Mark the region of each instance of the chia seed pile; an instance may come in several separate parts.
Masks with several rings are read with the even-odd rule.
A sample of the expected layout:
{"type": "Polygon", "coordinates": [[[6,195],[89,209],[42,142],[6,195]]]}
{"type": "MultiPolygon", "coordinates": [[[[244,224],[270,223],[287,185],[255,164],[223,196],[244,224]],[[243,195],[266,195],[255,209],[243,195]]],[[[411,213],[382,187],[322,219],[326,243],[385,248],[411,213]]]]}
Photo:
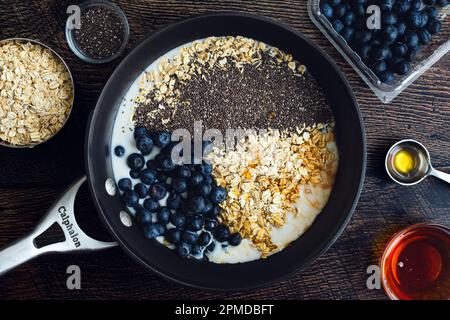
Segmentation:
{"type": "MultiPolygon", "coordinates": [[[[191,80],[174,88],[180,90],[180,101],[188,101],[189,105],[177,107],[176,116],[171,118],[171,122],[164,124],[149,118],[147,114],[164,102],[151,101],[146,104],[141,104],[136,108],[135,119],[138,125],[153,129],[162,129],[170,131],[180,128],[185,128],[192,131],[194,121],[202,120],[204,129],[218,129],[223,132],[227,129],[263,129],[267,128],[292,130],[304,124],[324,123],[332,121],[333,116],[325,96],[315,79],[307,71],[302,76],[294,75],[285,64],[278,65],[271,57],[264,55],[259,66],[245,65],[242,73],[236,68],[229,66],[227,70],[213,69],[204,77],[197,75],[193,76],[191,80]]],[[[167,108],[161,113],[168,113],[161,118],[170,117],[173,110],[167,108]]]]}
{"type": "Polygon", "coordinates": [[[125,28],[121,19],[115,12],[108,8],[103,6],[89,7],[81,16],[81,29],[76,29],[74,32],[74,38],[79,48],[83,53],[92,58],[98,60],[107,58],[115,54],[122,46],[124,39],[124,32],[125,28]]]}

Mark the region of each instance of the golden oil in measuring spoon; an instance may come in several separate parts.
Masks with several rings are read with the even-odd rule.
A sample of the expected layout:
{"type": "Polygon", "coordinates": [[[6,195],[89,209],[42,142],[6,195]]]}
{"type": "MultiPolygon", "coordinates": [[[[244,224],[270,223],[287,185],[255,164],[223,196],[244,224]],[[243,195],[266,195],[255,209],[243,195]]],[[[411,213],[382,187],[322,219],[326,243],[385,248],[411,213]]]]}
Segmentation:
{"type": "Polygon", "coordinates": [[[425,155],[413,145],[405,144],[401,144],[396,146],[392,153],[391,160],[391,166],[395,174],[396,178],[405,183],[412,182],[423,177],[426,172],[428,168],[427,160],[425,155]]]}

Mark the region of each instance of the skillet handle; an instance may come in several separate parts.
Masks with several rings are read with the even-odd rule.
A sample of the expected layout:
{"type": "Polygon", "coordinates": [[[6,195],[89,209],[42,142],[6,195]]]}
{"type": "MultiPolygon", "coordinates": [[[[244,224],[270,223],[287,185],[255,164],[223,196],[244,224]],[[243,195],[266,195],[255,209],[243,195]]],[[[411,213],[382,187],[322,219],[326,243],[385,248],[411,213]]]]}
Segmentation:
{"type": "Polygon", "coordinates": [[[78,225],[75,219],[74,206],[75,198],[81,185],[86,181],[85,175],[69,187],[63,194],[53,205],[45,216],[31,233],[0,250],[0,276],[12,269],[40,255],[48,253],[57,253],[79,251],[89,251],[109,248],[117,246],[117,242],[105,242],[94,239],[85,234],[78,225]],[[54,243],[38,248],[35,242],[35,238],[42,234],[56,222],[64,233],[65,241],[54,243]]]}

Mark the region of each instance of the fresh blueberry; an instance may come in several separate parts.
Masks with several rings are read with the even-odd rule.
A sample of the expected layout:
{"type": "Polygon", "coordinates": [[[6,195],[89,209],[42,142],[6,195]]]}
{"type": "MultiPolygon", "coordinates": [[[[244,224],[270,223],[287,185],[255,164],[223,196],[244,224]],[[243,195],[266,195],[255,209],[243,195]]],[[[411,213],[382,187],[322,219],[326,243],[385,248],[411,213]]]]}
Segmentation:
{"type": "Polygon", "coordinates": [[[381,15],[381,22],[383,26],[391,26],[396,24],[398,20],[397,15],[392,11],[383,11],[381,15]]]}
{"type": "Polygon", "coordinates": [[[379,78],[381,82],[388,84],[392,84],[394,81],[394,77],[392,72],[388,71],[385,71],[379,74],[378,73],[378,78],[379,78]]]}
{"type": "Polygon", "coordinates": [[[436,4],[436,0],[423,0],[423,2],[427,5],[435,5],[436,4]]]}
{"type": "Polygon", "coordinates": [[[144,225],[152,222],[152,216],[151,212],[144,208],[138,208],[136,211],[136,219],[140,224],[144,225]]]}
{"type": "Polygon", "coordinates": [[[120,190],[125,191],[132,190],[132,183],[130,179],[128,178],[123,178],[118,181],[118,186],[120,190]]]}
{"type": "Polygon", "coordinates": [[[203,179],[203,183],[207,184],[212,185],[214,181],[213,182],[213,178],[212,175],[207,175],[209,176],[204,176],[203,179]]]}
{"type": "Polygon", "coordinates": [[[153,141],[156,147],[163,148],[167,146],[168,146],[171,141],[171,134],[165,131],[160,131],[152,134],[153,141]]]}
{"type": "Polygon", "coordinates": [[[166,207],[161,207],[158,209],[157,216],[157,221],[160,223],[165,225],[166,224],[169,222],[169,217],[170,219],[171,214],[170,210],[166,207]]]}
{"type": "Polygon", "coordinates": [[[421,12],[422,16],[422,22],[420,26],[420,28],[424,28],[428,23],[429,22],[429,18],[427,14],[425,12],[421,12]]]}
{"type": "Polygon", "coordinates": [[[345,14],[347,10],[347,8],[345,4],[342,3],[338,5],[333,9],[334,15],[334,17],[338,19],[342,18],[345,14]]]}
{"type": "Polygon", "coordinates": [[[167,230],[166,224],[156,223],[155,224],[160,236],[166,235],[165,234],[167,230]]]}
{"type": "Polygon", "coordinates": [[[196,194],[206,198],[207,197],[210,195],[212,188],[212,186],[208,184],[200,183],[196,188],[196,194]]]}
{"type": "Polygon", "coordinates": [[[411,69],[410,63],[402,59],[401,61],[397,62],[394,66],[394,67],[393,71],[401,75],[404,75],[408,73],[411,69]]]}
{"type": "Polygon", "coordinates": [[[211,239],[211,237],[210,233],[206,232],[202,232],[199,237],[198,243],[202,246],[206,246],[210,243],[211,239]]]}
{"type": "Polygon", "coordinates": [[[417,11],[421,8],[422,2],[421,4],[421,0],[411,0],[410,3],[410,11],[417,11]]]}
{"type": "Polygon", "coordinates": [[[133,170],[138,171],[142,170],[145,164],[145,160],[143,156],[142,155],[137,153],[134,153],[127,157],[127,165],[133,170]]]}
{"type": "Polygon", "coordinates": [[[200,245],[196,244],[194,244],[193,246],[192,244],[191,251],[191,255],[196,256],[202,253],[202,249],[200,245]]]}
{"type": "Polygon", "coordinates": [[[217,186],[218,187],[215,187],[211,190],[210,199],[212,203],[212,204],[216,205],[222,202],[226,199],[227,195],[227,193],[225,189],[221,187],[217,186]]]}
{"type": "Polygon", "coordinates": [[[134,179],[135,179],[139,178],[140,172],[141,171],[135,170],[130,170],[129,173],[130,177],[134,179]]]}
{"type": "Polygon", "coordinates": [[[448,0],[437,0],[437,4],[440,6],[444,7],[448,5],[448,0]]]}
{"type": "Polygon", "coordinates": [[[207,245],[209,246],[205,249],[210,252],[214,251],[215,247],[215,243],[213,242],[212,241],[210,245],[207,245]]]}
{"type": "Polygon", "coordinates": [[[198,234],[196,232],[185,230],[183,230],[181,234],[181,240],[185,242],[192,245],[197,243],[199,238],[198,234]]]}
{"type": "Polygon", "coordinates": [[[362,4],[357,4],[353,6],[353,10],[356,15],[357,16],[361,17],[365,16],[366,12],[366,9],[364,5],[362,4]]]}
{"type": "Polygon", "coordinates": [[[428,23],[426,27],[427,30],[433,35],[440,32],[441,30],[441,22],[436,19],[431,19],[428,23]]]}
{"type": "Polygon", "coordinates": [[[397,56],[394,56],[393,58],[388,61],[388,66],[390,69],[394,69],[396,64],[401,61],[402,61],[402,58],[397,56]]]}
{"type": "Polygon", "coordinates": [[[393,44],[391,48],[392,48],[393,53],[397,56],[401,57],[405,55],[407,53],[408,49],[408,47],[404,44],[400,42],[397,42],[393,44]]]}
{"type": "Polygon", "coordinates": [[[213,206],[212,210],[208,213],[208,217],[213,218],[211,219],[216,219],[219,215],[221,212],[221,208],[217,205],[215,206],[213,206]]]}
{"type": "Polygon", "coordinates": [[[332,21],[332,26],[334,30],[338,33],[340,33],[344,27],[344,26],[340,20],[338,19],[336,19],[332,21]]]}
{"type": "Polygon", "coordinates": [[[369,61],[370,57],[370,52],[372,48],[370,45],[364,45],[360,47],[358,52],[361,59],[366,62],[369,61]]]}
{"type": "Polygon", "coordinates": [[[404,57],[407,61],[411,62],[415,60],[419,56],[420,52],[420,48],[418,47],[414,47],[416,48],[410,48],[407,53],[406,53],[404,57]]]}
{"type": "Polygon", "coordinates": [[[419,37],[419,42],[424,45],[425,44],[429,43],[431,41],[432,37],[428,30],[426,29],[420,29],[417,31],[418,39],[419,37]]]}
{"type": "Polygon", "coordinates": [[[145,169],[140,172],[139,177],[142,182],[147,185],[150,185],[156,181],[156,171],[155,171],[151,169],[145,169]]]}
{"type": "Polygon", "coordinates": [[[142,183],[139,183],[134,186],[134,191],[138,194],[139,198],[146,198],[148,195],[148,190],[147,186],[142,183]]]}
{"type": "Polygon", "coordinates": [[[134,129],[134,139],[136,139],[136,140],[140,137],[149,135],[148,134],[148,130],[144,127],[139,126],[134,129]]]}
{"type": "Polygon", "coordinates": [[[391,25],[384,28],[383,33],[383,37],[386,42],[386,43],[390,44],[394,42],[397,39],[398,35],[398,31],[396,27],[392,25],[391,25]]]}
{"type": "Polygon", "coordinates": [[[187,183],[185,179],[175,178],[172,181],[171,186],[172,190],[177,193],[182,193],[186,191],[187,189],[187,183]]]}
{"type": "Polygon", "coordinates": [[[211,175],[212,171],[212,165],[208,163],[204,163],[196,167],[198,171],[199,172],[205,176],[207,175],[211,175]]]}
{"type": "Polygon", "coordinates": [[[196,196],[189,199],[188,200],[188,204],[189,212],[194,213],[204,213],[205,211],[205,200],[203,197],[199,196],[196,196]]]}
{"type": "Polygon", "coordinates": [[[182,199],[180,195],[176,193],[172,193],[168,196],[167,201],[167,206],[169,209],[176,210],[180,207],[182,199]]]}
{"type": "Polygon", "coordinates": [[[181,240],[181,231],[176,228],[170,228],[172,229],[168,229],[166,233],[166,240],[170,243],[175,245],[176,244],[181,240]]]}
{"type": "Polygon", "coordinates": [[[333,8],[326,2],[322,2],[320,6],[320,10],[321,12],[327,19],[331,19],[333,15],[333,8]]]}
{"type": "Polygon", "coordinates": [[[344,38],[345,41],[350,42],[352,40],[354,33],[354,29],[350,27],[346,27],[341,31],[340,35],[344,38]]]}
{"type": "Polygon", "coordinates": [[[169,220],[172,224],[178,228],[180,228],[184,226],[186,221],[186,219],[184,215],[177,213],[176,214],[172,214],[169,219],[169,220]]]}
{"type": "Polygon", "coordinates": [[[351,26],[354,21],[355,23],[356,17],[355,13],[351,11],[347,11],[341,19],[341,22],[346,26],[351,26]]]}
{"type": "Polygon", "coordinates": [[[428,16],[429,20],[436,18],[438,15],[439,11],[436,7],[432,6],[429,6],[425,8],[424,11],[428,16]]]}
{"type": "Polygon", "coordinates": [[[175,165],[172,160],[170,155],[169,155],[161,153],[155,157],[155,163],[159,169],[166,172],[171,171],[175,169],[175,165]]]}
{"type": "Polygon", "coordinates": [[[165,232],[165,228],[163,225],[156,223],[148,223],[150,224],[146,224],[143,228],[144,236],[149,239],[153,239],[164,234],[165,232]]]}
{"type": "Polygon", "coordinates": [[[371,66],[371,70],[375,73],[377,74],[382,72],[386,70],[387,69],[387,65],[385,61],[383,60],[381,60],[376,62],[371,66]]]}
{"type": "Polygon", "coordinates": [[[179,178],[187,179],[191,177],[191,170],[186,166],[178,166],[175,173],[179,178]]]}
{"type": "Polygon", "coordinates": [[[228,241],[230,235],[230,231],[228,227],[229,226],[223,225],[225,224],[220,224],[213,230],[213,234],[216,240],[220,241],[218,242],[223,242],[228,241]]]}
{"type": "Polygon", "coordinates": [[[381,0],[379,4],[382,10],[386,11],[387,10],[392,10],[395,3],[395,0],[381,0]]]}
{"type": "Polygon", "coordinates": [[[122,196],[122,198],[124,202],[127,207],[135,207],[138,203],[139,199],[139,195],[134,191],[130,190],[129,191],[125,191],[122,196]]]}
{"type": "Polygon", "coordinates": [[[420,28],[422,24],[422,15],[420,12],[416,11],[412,11],[407,17],[406,21],[408,26],[413,29],[420,28]]]}
{"type": "Polygon", "coordinates": [[[162,182],[160,183],[165,183],[167,182],[168,176],[166,172],[161,171],[157,171],[156,175],[157,181],[162,182]]]}
{"type": "Polygon", "coordinates": [[[202,229],[205,221],[202,215],[195,215],[193,216],[188,218],[186,222],[185,228],[188,230],[194,231],[198,231],[202,229]]]}
{"type": "Polygon", "coordinates": [[[192,172],[191,177],[188,181],[188,182],[191,187],[195,187],[202,183],[203,181],[203,175],[201,173],[194,171],[196,172],[192,172]]]}
{"type": "Polygon", "coordinates": [[[159,207],[159,203],[156,201],[150,198],[144,200],[143,207],[151,212],[155,212],[159,207]]]}
{"type": "Polygon", "coordinates": [[[394,10],[397,14],[398,15],[403,15],[407,13],[410,9],[410,0],[397,0],[395,4],[394,5],[394,10]]]}
{"type": "Polygon", "coordinates": [[[151,185],[149,191],[149,196],[153,199],[158,201],[162,199],[166,196],[167,191],[165,186],[164,185],[164,184],[158,182],[151,185]]]}
{"type": "Polygon", "coordinates": [[[217,220],[206,219],[204,226],[205,230],[212,231],[216,226],[217,228],[218,223],[217,220]]]}
{"type": "Polygon", "coordinates": [[[372,33],[368,31],[365,31],[359,30],[355,32],[354,39],[352,39],[358,43],[363,44],[370,42],[370,41],[372,38],[372,33]]]}
{"type": "Polygon", "coordinates": [[[228,241],[231,246],[237,246],[241,243],[242,239],[242,235],[241,237],[240,233],[235,233],[231,234],[228,241]]]}
{"type": "Polygon", "coordinates": [[[397,29],[398,35],[401,36],[405,34],[407,27],[405,22],[401,21],[395,24],[395,26],[397,29]]]}
{"type": "Polygon", "coordinates": [[[328,3],[333,7],[334,7],[340,4],[341,2],[341,0],[328,0],[328,3]]]}
{"type": "Polygon", "coordinates": [[[145,135],[137,138],[136,142],[136,146],[139,151],[144,155],[146,155],[150,154],[153,148],[153,142],[151,138],[149,136],[145,135]]]}
{"type": "Polygon", "coordinates": [[[417,47],[419,43],[419,39],[417,34],[414,32],[410,31],[405,34],[403,38],[403,42],[409,47],[407,48],[413,48],[417,47]]]}
{"type": "Polygon", "coordinates": [[[125,148],[119,145],[115,147],[114,152],[117,157],[121,157],[124,156],[125,152],[125,148]]]}
{"type": "Polygon", "coordinates": [[[211,212],[213,208],[213,206],[211,202],[212,201],[210,201],[207,199],[205,199],[205,208],[204,212],[207,213],[211,212]]]}
{"type": "Polygon", "coordinates": [[[184,242],[179,242],[176,248],[176,250],[177,254],[182,257],[185,258],[190,254],[191,246],[188,244],[184,242]]]}

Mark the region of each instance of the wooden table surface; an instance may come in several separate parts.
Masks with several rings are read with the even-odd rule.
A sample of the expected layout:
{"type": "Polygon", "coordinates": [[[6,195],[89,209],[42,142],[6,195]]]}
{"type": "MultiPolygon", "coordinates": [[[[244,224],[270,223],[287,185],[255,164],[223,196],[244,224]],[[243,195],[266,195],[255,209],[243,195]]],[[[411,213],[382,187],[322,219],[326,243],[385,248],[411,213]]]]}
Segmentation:
{"type": "MultiPolygon", "coordinates": [[[[408,188],[396,185],[390,181],[384,170],[384,154],[392,143],[402,138],[414,138],[424,143],[429,149],[435,167],[450,172],[450,94],[448,84],[450,80],[450,55],[446,56],[422,76],[391,104],[383,105],[311,22],[307,16],[306,0],[274,1],[245,1],[121,0],[117,2],[128,16],[131,29],[128,51],[145,37],[160,28],[183,18],[204,13],[231,10],[255,13],[276,19],[302,32],[335,59],[351,83],[364,116],[368,147],[368,167],[362,195],[352,219],[340,238],[325,254],[304,271],[297,273],[287,280],[262,289],[247,292],[221,293],[197,290],[168,282],[140,266],[118,248],[96,253],[53,255],[41,257],[20,267],[0,278],[0,299],[74,298],[78,299],[115,298],[138,299],[180,299],[184,298],[205,299],[221,298],[258,299],[385,299],[383,290],[370,290],[366,289],[367,267],[377,263],[385,243],[392,233],[404,226],[423,221],[434,221],[450,226],[450,189],[448,185],[431,178],[416,186],[408,188]],[[82,290],[69,291],[66,286],[66,267],[74,264],[80,266],[82,273],[82,290]]],[[[41,218],[57,196],[77,178],[84,175],[83,143],[87,118],[103,86],[119,61],[99,66],[86,64],[74,56],[68,47],[64,35],[65,13],[67,6],[78,1],[36,0],[1,0],[0,5],[0,39],[19,36],[42,40],[62,55],[72,70],[76,85],[76,101],[70,120],[61,132],[50,142],[30,150],[0,149],[0,247],[29,232],[41,218]]],[[[82,224],[93,234],[109,238],[98,219],[86,187],[78,197],[76,208],[82,217],[82,224]]]]}

